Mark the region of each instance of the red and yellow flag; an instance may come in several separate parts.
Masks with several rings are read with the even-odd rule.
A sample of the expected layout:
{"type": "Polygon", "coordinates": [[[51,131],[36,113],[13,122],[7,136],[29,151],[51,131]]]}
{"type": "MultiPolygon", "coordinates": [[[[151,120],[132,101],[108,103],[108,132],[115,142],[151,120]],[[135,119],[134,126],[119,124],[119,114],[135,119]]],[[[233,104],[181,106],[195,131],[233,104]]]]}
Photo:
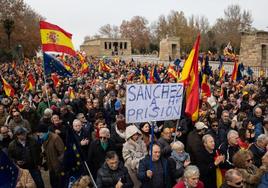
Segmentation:
{"type": "Polygon", "coordinates": [[[53,80],[54,87],[58,87],[59,85],[59,79],[56,73],[52,73],[51,76],[52,82],[53,80]]]}
{"type": "Polygon", "coordinates": [[[81,66],[81,71],[84,75],[85,74],[89,72],[89,67],[87,62],[83,62],[81,66]]]}
{"type": "Polygon", "coordinates": [[[25,86],[24,91],[28,91],[31,90],[32,91],[35,86],[35,81],[33,75],[30,73],[28,76],[26,85],[25,86]]]}
{"type": "Polygon", "coordinates": [[[13,97],[15,95],[15,91],[9,83],[1,76],[1,79],[3,84],[3,88],[5,92],[6,95],[10,97],[13,97]]]}
{"type": "Polygon", "coordinates": [[[74,91],[72,87],[69,87],[68,90],[69,96],[71,100],[75,99],[75,95],[74,91]]]}
{"type": "Polygon", "coordinates": [[[202,88],[202,95],[209,97],[211,96],[211,92],[209,83],[208,82],[208,75],[207,74],[203,74],[202,77],[201,90],[202,88]]]}
{"type": "Polygon", "coordinates": [[[198,64],[198,58],[200,39],[200,34],[199,34],[191,52],[184,65],[181,76],[181,81],[183,81],[186,88],[186,105],[185,112],[187,116],[191,117],[192,121],[196,121],[198,119],[199,103],[199,85],[198,64]]]}
{"type": "Polygon", "coordinates": [[[231,80],[236,81],[237,79],[238,67],[238,63],[236,59],[235,62],[232,74],[231,79],[231,80]]]}
{"type": "Polygon", "coordinates": [[[106,72],[110,72],[111,70],[111,68],[101,60],[99,63],[99,72],[103,71],[106,72]]]}
{"type": "Polygon", "coordinates": [[[40,21],[40,29],[42,48],[45,53],[47,51],[60,52],[72,55],[73,56],[75,56],[75,53],[74,48],[72,42],[72,34],[69,33],[64,30],[58,26],[44,21],[40,21]]]}
{"type": "Polygon", "coordinates": [[[169,77],[176,79],[177,82],[179,79],[179,75],[177,71],[175,70],[174,66],[169,65],[168,69],[167,70],[169,77]]]}

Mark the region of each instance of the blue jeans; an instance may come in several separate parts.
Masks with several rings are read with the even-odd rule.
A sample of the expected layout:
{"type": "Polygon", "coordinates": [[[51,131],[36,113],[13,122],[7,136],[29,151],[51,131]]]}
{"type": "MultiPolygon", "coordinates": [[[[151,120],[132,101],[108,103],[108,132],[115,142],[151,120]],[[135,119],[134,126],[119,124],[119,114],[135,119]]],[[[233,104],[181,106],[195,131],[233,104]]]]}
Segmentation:
{"type": "Polygon", "coordinates": [[[44,183],[42,178],[41,173],[39,169],[29,169],[29,171],[37,187],[38,188],[44,188],[44,183]]]}

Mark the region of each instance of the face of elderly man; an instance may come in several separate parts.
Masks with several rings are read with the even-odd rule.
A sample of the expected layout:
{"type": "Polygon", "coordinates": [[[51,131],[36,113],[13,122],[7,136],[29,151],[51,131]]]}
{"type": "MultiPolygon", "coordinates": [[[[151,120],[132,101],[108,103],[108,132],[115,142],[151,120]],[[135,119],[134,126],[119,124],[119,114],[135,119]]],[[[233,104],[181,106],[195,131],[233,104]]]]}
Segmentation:
{"type": "Polygon", "coordinates": [[[73,124],[73,128],[75,132],[80,132],[82,128],[82,123],[79,121],[74,121],[73,124]]]}

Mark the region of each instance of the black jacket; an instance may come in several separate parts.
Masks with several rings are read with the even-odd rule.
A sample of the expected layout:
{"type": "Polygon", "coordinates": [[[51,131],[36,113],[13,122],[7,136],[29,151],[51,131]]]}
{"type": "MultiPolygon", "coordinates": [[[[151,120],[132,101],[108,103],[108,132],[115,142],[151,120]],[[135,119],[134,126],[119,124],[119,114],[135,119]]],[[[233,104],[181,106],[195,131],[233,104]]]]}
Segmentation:
{"type": "Polygon", "coordinates": [[[28,136],[26,140],[26,143],[24,148],[21,143],[19,143],[17,139],[14,140],[9,144],[8,153],[11,159],[13,159],[15,162],[20,161],[24,161],[24,164],[20,166],[21,168],[30,169],[36,169],[38,165],[41,165],[41,148],[40,146],[35,139],[29,136],[28,136]]]}
{"type": "MultiPolygon", "coordinates": [[[[150,170],[151,163],[150,160],[150,156],[148,155],[140,161],[138,169],[138,173],[137,175],[138,179],[142,182],[142,188],[153,188],[153,178],[148,178],[145,171],[150,170]]],[[[167,188],[171,187],[170,180],[168,163],[166,159],[164,158],[160,158],[159,160],[162,166],[163,174],[163,178],[161,181],[163,181],[164,185],[164,187],[162,188],[167,188]]],[[[152,165],[152,170],[154,174],[154,165],[152,165]]],[[[156,179],[155,181],[160,181],[156,179]]]]}
{"type": "Polygon", "coordinates": [[[219,151],[221,155],[222,153],[225,157],[225,160],[223,164],[221,162],[220,167],[222,169],[229,169],[234,168],[234,166],[232,160],[232,159],[234,155],[239,149],[239,147],[237,146],[230,146],[228,143],[224,142],[226,143],[222,143],[219,147],[219,151]]]}
{"type": "Polygon", "coordinates": [[[103,149],[101,145],[100,140],[99,139],[92,142],[91,143],[89,147],[88,156],[88,161],[89,167],[91,171],[94,178],[95,180],[97,173],[97,172],[101,167],[103,164],[105,160],[106,153],[109,151],[115,151],[114,143],[109,139],[108,142],[108,146],[106,150],[103,149]]]}
{"type": "Polygon", "coordinates": [[[133,187],[133,183],[129,175],[127,168],[120,162],[118,166],[117,170],[111,170],[108,166],[106,161],[98,171],[97,175],[97,179],[96,183],[98,188],[114,188],[117,183],[120,179],[121,177],[121,181],[123,184],[123,188],[131,188],[133,187]]]}
{"type": "Polygon", "coordinates": [[[170,157],[172,150],[169,142],[162,137],[160,139],[159,137],[158,144],[160,145],[161,149],[161,156],[165,157],[167,159],[169,157],[170,157]]]}
{"type": "Polygon", "coordinates": [[[254,144],[252,144],[249,148],[249,149],[253,154],[254,165],[258,167],[260,167],[262,164],[262,158],[266,152],[266,150],[264,149],[259,148],[256,144],[255,142],[254,144]]]}
{"type": "Polygon", "coordinates": [[[203,146],[199,153],[198,152],[198,156],[196,159],[196,164],[200,171],[200,179],[204,184],[206,188],[213,188],[217,187],[216,184],[216,167],[214,164],[214,160],[215,152],[211,153],[209,153],[203,146]]]}

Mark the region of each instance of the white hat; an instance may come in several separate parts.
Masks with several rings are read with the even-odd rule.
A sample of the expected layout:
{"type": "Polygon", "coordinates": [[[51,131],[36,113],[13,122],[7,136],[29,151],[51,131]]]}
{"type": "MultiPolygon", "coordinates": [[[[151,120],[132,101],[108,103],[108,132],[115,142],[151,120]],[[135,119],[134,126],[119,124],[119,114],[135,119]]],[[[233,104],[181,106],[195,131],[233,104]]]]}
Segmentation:
{"type": "Polygon", "coordinates": [[[135,134],[137,133],[141,134],[141,132],[135,125],[131,125],[127,127],[126,128],[126,140],[127,140],[135,134]]]}
{"type": "Polygon", "coordinates": [[[202,122],[196,122],[195,124],[195,128],[198,130],[207,129],[208,127],[202,122]]]}

